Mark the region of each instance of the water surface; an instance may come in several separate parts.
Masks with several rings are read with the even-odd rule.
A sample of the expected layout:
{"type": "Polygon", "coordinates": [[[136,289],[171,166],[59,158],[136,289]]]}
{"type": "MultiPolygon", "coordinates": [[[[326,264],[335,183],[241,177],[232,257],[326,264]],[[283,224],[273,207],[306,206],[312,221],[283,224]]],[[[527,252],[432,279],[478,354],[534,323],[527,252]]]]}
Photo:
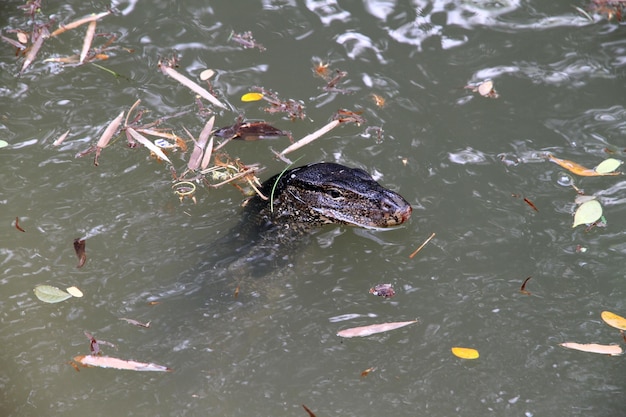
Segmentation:
{"type": "MultiPolygon", "coordinates": [[[[62,66],[43,59],[80,53],[84,27],[47,41],[32,66],[17,77],[22,62],[7,43],[0,50],[0,138],[10,144],[0,150],[2,240],[0,410],[3,415],[305,416],[304,403],[319,416],[430,415],[616,416],[624,410],[624,358],[567,351],[557,345],[564,341],[621,343],[621,335],[599,320],[603,309],[626,315],[624,276],[624,181],[621,177],[573,178],[576,186],[600,197],[608,224],[606,228],[571,228],[576,191],[559,183],[564,170],[542,158],[546,151],[592,168],[608,156],[623,158],[626,43],[622,24],[592,13],[592,22],[568,2],[364,1],[264,1],[258,2],[116,2],[117,12],[98,23],[98,32],[117,35],[109,60],[97,63],[125,76],[118,78],[92,65],[62,66]],[[324,125],[339,108],[362,112],[365,125],[347,124],[294,154],[299,164],[326,160],[364,168],[386,186],[399,192],[415,207],[409,224],[387,233],[332,226],[319,231],[288,268],[251,282],[225,275],[210,244],[236,226],[243,197],[236,188],[198,189],[196,203],[176,198],[168,166],[149,158],[146,149],[128,149],[122,138],[102,152],[99,166],[75,155],[96,142],[109,122],[140,98],[148,121],[188,111],[164,123],[184,137],[183,126],[198,135],[208,116],[199,114],[193,94],[157,70],[158,59],[179,55],[178,71],[195,80],[206,67],[216,70],[213,87],[230,109],[216,111],[217,126],[231,125],[240,113],[291,131],[296,140],[324,125]],[[168,365],[175,372],[162,374],[96,369],[74,370],[67,361],[90,351],[84,330],[118,347],[101,347],[107,355],[168,365]],[[307,118],[294,121],[263,112],[261,103],[242,103],[238,97],[258,85],[304,104],[307,118]],[[341,340],[335,332],[351,326],[418,319],[418,325],[367,338],[341,340]],[[45,305],[32,292],[38,284],[81,287],[86,297],[45,305]],[[353,94],[328,93],[311,69],[321,61],[349,74],[341,85],[353,94]],[[266,50],[246,49],[228,39],[231,33],[250,30],[266,50]],[[464,86],[492,79],[500,98],[484,98],[464,86]],[[72,244],[75,237],[86,237],[88,264],[78,270],[72,244]],[[474,347],[482,354],[479,360],[464,361],[451,356],[452,346],[474,347]],[[398,295],[386,301],[368,293],[370,286],[391,282],[398,295]],[[437,236],[412,260],[407,256],[434,231],[437,236]],[[136,328],[120,320],[121,316],[152,323],[149,329],[136,328]],[[61,147],[51,145],[67,129],[72,131],[61,147]],[[519,293],[521,282],[529,276],[530,296],[519,293]],[[385,107],[377,107],[371,94],[385,97],[385,107]],[[382,127],[382,141],[366,127],[382,127]],[[17,215],[25,234],[12,226],[17,215]]],[[[287,138],[229,144],[225,150],[245,162],[264,165],[263,180],[286,167],[270,153],[288,145],[287,138]]],[[[110,6],[105,2],[44,2],[40,18],[66,23],[110,6]]],[[[31,26],[15,0],[0,5],[3,36],[31,26]]],[[[172,154],[176,171],[183,172],[188,155],[172,154]]]]}

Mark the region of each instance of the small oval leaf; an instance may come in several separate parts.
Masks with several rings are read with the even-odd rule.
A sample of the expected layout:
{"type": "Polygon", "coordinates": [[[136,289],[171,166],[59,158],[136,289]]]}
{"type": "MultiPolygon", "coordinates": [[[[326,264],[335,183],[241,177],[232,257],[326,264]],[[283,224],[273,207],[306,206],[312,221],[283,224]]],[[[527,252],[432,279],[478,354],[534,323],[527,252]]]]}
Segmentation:
{"type": "Polygon", "coordinates": [[[575,213],[573,227],[583,224],[591,224],[595,222],[601,218],[603,213],[601,204],[596,200],[592,200],[584,203],[579,206],[575,213]]]}
{"type": "Polygon", "coordinates": [[[40,285],[34,288],[34,292],[37,298],[42,301],[48,303],[57,303],[65,300],[72,297],[70,294],[56,287],[51,286],[47,285],[40,285]]]}
{"type": "Polygon", "coordinates": [[[480,95],[485,96],[489,96],[491,92],[493,89],[493,83],[491,80],[487,80],[483,82],[477,87],[477,89],[480,95]]]}
{"type": "Polygon", "coordinates": [[[602,174],[609,173],[615,171],[623,162],[623,161],[616,159],[612,158],[608,158],[595,167],[595,171],[602,174]]]}
{"type": "Polygon", "coordinates": [[[453,354],[457,357],[464,359],[475,359],[479,358],[479,353],[476,349],[470,348],[456,347],[452,347],[451,350],[453,354]]]}
{"type": "Polygon", "coordinates": [[[71,296],[79,298],[84,296],[81,290],[74,286],[73,286],[66,288],[66,290],[71,296]]]}
{"type": "Polygon", "coordinates": [[[626,318],[620,316],[609,311],[603,311],[601,314],[601,318],[609,325],[615,328],[626,331],[626,318]]]}
{"type": "Polygon", "coordinates": [[[262,99],[264,94],[252,92],[251,93],[247,93],[242,96],[241,99],[242,102],[249,102],[258,101],[262,99]]]}
{"type": "Polygon", "coordinates": [[[200,79],[203,81],[209,80],[215,73],[215,71],[211,69],[206,69],[200,73],[200,79]]]}
{"type": "Polygon", "coordinates": [[[2,148],[8,146],[8,142],[4,141],[5,140],[0,140],[0,148],[2,148]]]}

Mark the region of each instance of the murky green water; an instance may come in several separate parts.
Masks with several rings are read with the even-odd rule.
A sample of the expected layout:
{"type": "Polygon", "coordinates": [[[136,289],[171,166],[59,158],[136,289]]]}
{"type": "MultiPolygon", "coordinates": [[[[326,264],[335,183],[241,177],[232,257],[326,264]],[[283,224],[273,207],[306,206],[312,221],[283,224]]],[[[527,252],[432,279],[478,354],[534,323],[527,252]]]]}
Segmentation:
{"type": "MultiPolygon", "coordinates": [[[[608,223],[606,228],[571,228],[575,191],[558,183],[565,171],[539,157],[547,151],[592,168],[609,155],[624,159],[626,38],[623,25],[594,14],[592,23],[571,6],[587,7],[586,2],[522,2],[276,1],[258,2],[136,2],[115,4],[119,12],[98,23],[98,32],[117,35],[104,66],[125,76],[117,79],[93,65],[59,66],[43,59],[80,53],[85,27],[46,41],[36,61],[18,78],[22,62],[8,43],[0,44],[0,138],[10,144],[0,150],[1,287],[0,304],[0,414],[7,416],[162,416],[306,416],[302,403],[321,416],[427,415],[432,416],[618,416],[624,411],[624,359],[562,349],[559,342],[622,343],[620,333],[601,322],[601,310],[626,315],[624,275],[624,180],[620,177],[574,178],[576,186],[598,196],[608,223]],[[157,61],[178,51],[180,72],[195,80],[206,67],[218,71],[212,86],[233,110],[217,112],[216,125],[229,126],[240,113],[292,131],[296,140],[324,125],[340,107],[362,112],[366,125],[345,125],[294,154],[300,162],[333,161],[366,169],[385,185],[403,194],[415,209],[407,227],[381,233],[333,226],[319,231],[288,268],[250,283],[229,277],[215,261],[213,242],[237,224],[242,196],[235,188],[199,189],[196,203],[176,199],[167,166],[149,158],[146,149],[128,149],[121,139],[103,151],[97,168],[91,157],[74,158],[96,142],[109,122],[141,98],[145,122],[189,111],[163,123],[184,137],[183,125],[197,135],[208,118],[198,114],[193,94],[158,71],[157,61]],[[118,347],[100,346],[106,355],[167,365],[175,370],[168,374],[99,369],[74,370],[67,361],[90,352],[84,330],[118,347]],[[304,103],[307,119],[292,122],[238,98],[258,85],[304,103]],[[340,339],[337,330],[381,322],[417,319],[418,325],[362,339],[340,339]],[[349,73],[340,86],[355,91],[348,95],[323,92],[324,82],[311,71],[320,60],[349,73]],[[37,284],[81,287],[85,297],[45,305],[32,294],[37,284]],[[228,35],[250,30],[267,51],[240,48],[228,35]],[[483,98],[463,86],[492,78],[500,98],[483,98]],[[86,238],[88,264],[78,270],[72,243],[77,236],[86,238]],[[398,295],[387,301],[367,293],[370,286],[391,282],[398,295]],[[480,359],[466,362],[451,356],[453,345],[479,349],[480,359]],[[407,256],[433,232],[437,235],[413,260],[407,256]],[[121,317],[152,323],[149,329],[130,326],[121,317]],[[69,128],[70,135],[59,148],[51,143],[69,128]],[[383,127],[383,140],[378,142],[370,126],[383,127]],[[520,285],[527,276],[530,296],[519,293],[520,285]],[[385,107],[376,107],[372,93],[386,98],[385,107]],[[12,226],[17,216],[25,234],[12,226]],[[536,212],[522,198],[536,204],[536,212]]],[[[246,163],[265,165],[264,179],[285,168],[270,152],[288,146],[288,139],[228,144],[226,150],[246,163]]],[[[44,2],[41,18],[65,23],[108,8],[107,2],[44,2]]],[[[0,4],[2,35],[14,38],[10,30],[31,28],[16,0],[0,4]]],[[[183,171],[188,155],[172,154],[175,169],[183,171]]]]}

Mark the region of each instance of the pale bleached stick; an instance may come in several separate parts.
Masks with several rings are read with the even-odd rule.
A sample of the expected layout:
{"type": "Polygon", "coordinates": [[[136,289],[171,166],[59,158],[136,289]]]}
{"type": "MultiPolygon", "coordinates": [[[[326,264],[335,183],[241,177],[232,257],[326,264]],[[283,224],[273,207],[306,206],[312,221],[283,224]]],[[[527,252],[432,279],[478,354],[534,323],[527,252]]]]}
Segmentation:
{"type": "Polygon", "coordinates": [[[107,11],[96,15],[93,14],[89,16],[79,19],[66,25],[62,25],[56,30],[52,32],[51,37],[55,37],[64,32],[78,27],[84,24],[99,20],[99,19],[111,14],[111,11],[107,11]]]}
{"type": "Polygon", "coordinates": [[[79,63],[83,63],[91,46],[95,34],[96,26],[96,20],[91,21],[85,34],[83,46],[80,55],[79,63]]]}
{"type": "Polygon", "coordinates": [[[282,158],[283,156],[300,148],[312,142],[333,129],[338,126],[342,122],[339,120],[333,120],[321,128],[314,132],[308,135],[284,149],[284,150],[277,155],[282,158]]]}
{"type": "Polygon", "coordinates": [[[168,162],[171,164],[172,163],[169,159],[163,152],[162,150],[149,140],[145,137],[130,127],[127,127],[126,130],[133,138],[146,147],[151,151],[156,154],[159,158],[168,162]]]}
{"type": "Polygon", "coordinates": [[[161,63],[160,68],[164,74],[169,76],[194,92],[207,100],[216,106],[227,110],[227,107],[205,89],[196,83],[165,64],[161,63]]]}

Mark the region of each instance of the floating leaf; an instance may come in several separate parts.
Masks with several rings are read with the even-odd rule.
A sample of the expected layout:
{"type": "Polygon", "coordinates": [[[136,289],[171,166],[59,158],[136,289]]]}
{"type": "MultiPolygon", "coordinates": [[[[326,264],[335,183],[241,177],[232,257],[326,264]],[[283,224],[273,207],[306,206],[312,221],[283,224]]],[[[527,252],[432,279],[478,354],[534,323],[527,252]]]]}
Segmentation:
{"type": "Polygon", "coordinates": [[[40,285],[34,288],[34,292],[37,298],[42,301],[48,303],[57,303],[65,300],[72,297],[70,294],[56,287],[51,286],[47,285],[40,285]]]}
{"type": "Polygon", "coordinates": [[[476,349],[470,348],[456,347],[452,347],[451,350],[453,354],[457,357],[464,359],[475,359],[479,358],[479,353],[476,349]]]}
{"type": "Polygon", "coordinates": [[[126,130],[133,138],[146,147],[151,151],[159,158],[166,161],[171,164],[171,162],[168,157],[164,154],[162,150],[145,137],[136,131],[132,128],[128,127],[126,130]]]}
{"type": "Polygon", "coordinates": [[[83,297],[83,294],[81,290],[74,286],[73,286],[66,288],[66,290],[71,296],[79,298],[83,297]]]}
{"type": "Polygon", "coordinates": [[[384,298],[389,298],[394,296],[395,292],[391,284],[379,284],[374,287],[370,288],[369,293],[374,295],[383,297],[384,298]]]}
{"type": "Polygon", "coordinates": [[[24,233],[26,232],[19,224],[19,217],[16,216],[15,221],[15,228],[20,231],[24,233]]]}
{"type": "Polygon", "coordinates": [[[86,244],[84,239],[76,238],[73,243],[76,254],[79,260],[78,265],[77,263],[77,268],[81,268],[85,263],[87,259],[85,248],[86,244]]]}
{"type": "Polygon", "coordinates": [[[609,325],[618,329],[626,331],[626,318],[620,316],[611,312],[607,311],[603,311],[601,314],[601,318],[609,325]]]}
{"type": "Polygon", "coordinates": [[[593,169],[598,173],[603,174],[605,174],[610,173],[616,170],[623,162],[623,161],[612,158],[608,158],[601,163],[593,169]]]}
{"type": "Polygon", "coordinates": [[[572,161],[557,158],[550,154],[546,155],[549,160],[555,163],[565,169],[571,172],[580,176],[608,176],[621,175],[621,172],[598,172],[594,169],[590,169],[583,166],[572,161]]]}
{"type": "Polygon", "coordinates": [[[69,129],[58,138],[53,142],[53,146],[60,146],[70,133],[70,131],[69,129]]]}
{"type": "Polygon", "coordinates": [[[337,334],[338,336],[347,338],[356,337],[363,337],[392,330],[400,328],[417,322],[417,320],[413,320],[414,321],[384,323],[352,328],[339,331],[337,334]]]}
{"type": "Polygon", "coordinates": [[[2,148],[8,146],[8,142],[4,141],[5,140],[0,140],[0,148],[2,148]]]}
{"type": "Polygon", "coordinates": [[[482,82],[477,88],[478,93],[483,96],[489,96],[493,88],[493,81],[489,80],[482,82]]]}
{"type": "Polygon", "coordinates": [[[561,346],[570,349],[593,353],[606,354],[615,356],[623,354],[622,349],[619,345],[604,345],[592,343],[590,344],[584,344],[572,342],[566,342],[559,345],[561,346]]]}
{"type": "Polygon", "coordinates": [[[123,370],[144,371],[150,371],[169,372],[173,370],[170,368],[152,363],[144,363],[131,360],[125,360],[113,357],[89,355],[75,356],[73,360],[85,366],[89,366],[105,368],[111,368],[123,370]]]}
{"type": "Polygon", "coordinates": [[[245,93],[241,98],[241,102],[251,102],[258,101],[262,99],[263,99],[263,94],[255,92],[245,93]]]}
{"type": "Polygon", "coordinates": [[[574,222],[572,228],[582,224],[591,224],[599,220],[602,216],[602,207],[597,200],[590,200],[580,205],[576,211],[574,217],[574,222]]]}
{"type": "Polygon", "coordinates": [[[208,79],[212,78],[215,73],[215,71],[211,69],[206,69],[200,73],[200,79],[203,81],[210,80],[208,79]]]}
{"type": "Polygon", "coordinates": [[[146,323],[143,323],[133,319],[127,318],[121,318],[119,319],[127,322],[127,323],[140,327],[149,328],[151,323],[150,321],[146,323]]]}

